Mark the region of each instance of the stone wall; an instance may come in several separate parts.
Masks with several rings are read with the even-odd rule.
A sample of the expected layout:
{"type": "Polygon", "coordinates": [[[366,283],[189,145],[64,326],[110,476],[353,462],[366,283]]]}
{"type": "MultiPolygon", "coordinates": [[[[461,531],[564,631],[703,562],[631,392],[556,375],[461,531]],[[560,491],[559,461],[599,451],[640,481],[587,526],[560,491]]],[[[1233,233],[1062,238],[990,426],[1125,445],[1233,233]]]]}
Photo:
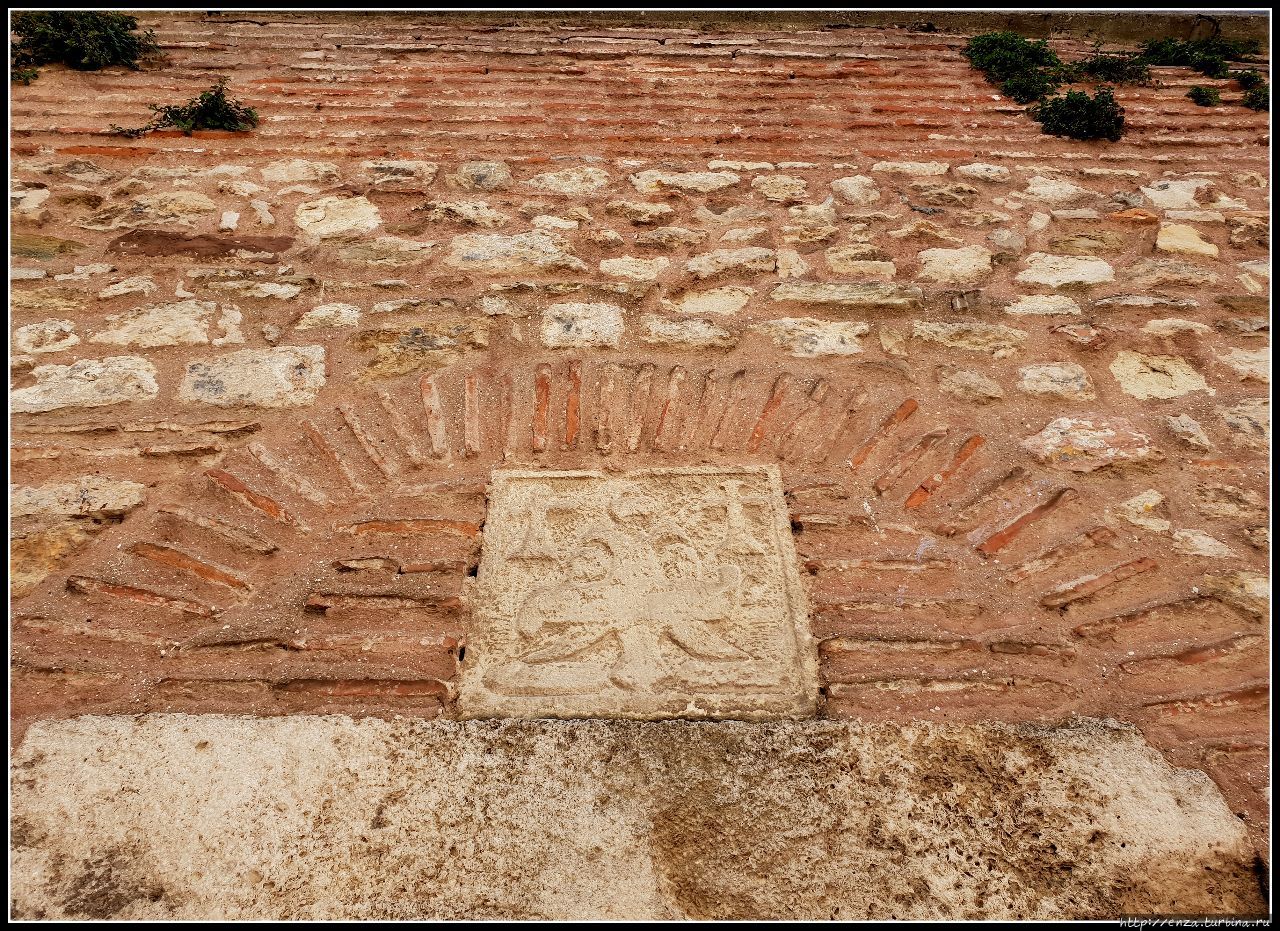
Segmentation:
{"type": "MultiPolygon", "coordinates": [[[[1199,109],[1183,96],[1198,75],[1158,68],[1158,86],[1118,89],[1131,131],[1117,144],[1050,138],[966,65],[962,35],[871,29],[455,23],[374,16],[283,23],[260,15],[150,18],[171,60],[155,71],[78,73],[49,68],[29,87],[13,87],[12,431],[13,711],[18,736],[35,719],[142,712],[455,716],[494,469],[592,470],[609,475],[656,467],[778,467],[820,668],[820,716],[874,721],[1064,722],[1079,714],[1131,721],[1175,763],[1206,769],[1260,838],[1266,821],[1268,686],[1269,214],[1267,117],[1236,105],[1199,109]],[[264,120],[254,133],[156,133],[134,142],[104,134],[108,124],[142,125],[148,104],[184,101],[222,74],[264,120]]],[[[1068,57],[1088,45],[1056,41],[1068,57]]]]}

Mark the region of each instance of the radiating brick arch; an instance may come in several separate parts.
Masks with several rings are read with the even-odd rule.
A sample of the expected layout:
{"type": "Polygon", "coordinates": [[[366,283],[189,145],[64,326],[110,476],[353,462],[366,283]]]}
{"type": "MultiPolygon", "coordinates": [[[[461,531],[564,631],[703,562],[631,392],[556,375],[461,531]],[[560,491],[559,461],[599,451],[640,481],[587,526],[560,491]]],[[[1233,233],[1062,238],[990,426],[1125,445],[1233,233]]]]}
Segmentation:
{"type": "Polygon", "coordinates": [[[279,414],[255,438],[170,488],[94,543],[72,571],[55,574],[17,613],[15,700],[21,717],[95,712],[338,712],[431,717],[452,713],[458,657],[468,638],[468,590],[484,534],[486,481],[495,467],[625,470],[647,464],[779,463],[821,657],[824,714],[836,717],[1057,720],[1076,714],[1120,716],[1138,722],[1159,745],[1224,771],[1261,751],[1246,735],[1266,718],[1265,631],[1240,600],[1205,587],[1210,561],[1178,554],[1154,534],[1136,538],[1103,519],[1105,511],[1182,465],[1168,458],[1135,470],[1076,473],[1039,465],[1017,445],[1026,429],[942,404],[905,378],[862,363],[814,365],[783,356],[773,364],[674,365],[663,359],[583,353],[461,367],[388,381],[305,411],[279,414]],[[1193,692],[1179,686],[1186,668],[1197,671],[1193,692]]]}

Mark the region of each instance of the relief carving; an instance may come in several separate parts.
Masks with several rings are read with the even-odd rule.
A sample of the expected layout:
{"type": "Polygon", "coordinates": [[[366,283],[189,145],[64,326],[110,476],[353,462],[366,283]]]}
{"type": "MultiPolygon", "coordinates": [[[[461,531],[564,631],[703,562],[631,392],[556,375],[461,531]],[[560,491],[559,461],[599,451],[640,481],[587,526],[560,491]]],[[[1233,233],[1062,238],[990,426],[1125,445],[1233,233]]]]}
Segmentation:
{"type": "Polygon", "coordinates": [[[813,661],[789,529],[775,468],[666,469],[615,477],[593,472],[496,472],[491,488],[491,504],[477,589],[477,610],[459,697],[464,716],[767,717],[810,713],[816,697],[813,661]]]}

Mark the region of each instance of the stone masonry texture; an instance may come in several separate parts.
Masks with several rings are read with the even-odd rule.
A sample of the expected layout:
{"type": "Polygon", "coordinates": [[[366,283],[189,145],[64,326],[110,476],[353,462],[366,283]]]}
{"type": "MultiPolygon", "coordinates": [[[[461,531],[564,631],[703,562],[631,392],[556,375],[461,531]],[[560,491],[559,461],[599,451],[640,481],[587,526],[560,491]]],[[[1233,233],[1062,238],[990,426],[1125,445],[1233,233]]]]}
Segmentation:
{"type": "MultiPolygon", "coordinates": [[[[612,895],[629,904],[610,917],[986,917],[1253,911],[1269,839],[1269,115],[1244,108],[1227,81],[1221,107],[1197,108],[1184,94],[1202,75],[1157,67],[1153,85],[1117,87],[1129,131],[1116,143],[1051,138],[962,58],[966,27],[716,19],[571,21],[559,15],[143,13],[168,59],[140,71],[45,68],[31,86],[11,85],[11,742],[29,772],[19,898],[28,917],[203,917],[270,906],[291,917],[394,917],[337,888],[276,900],[259,875],[182,880],[152,871],[120,819],[154,817],[142,800],[90,822],[107,844],[91,852],[43,820],[45,807],[89,811],[71,756],[117,745],[165,758],[192,792],[233,793],[271,768],[246,759],[238,776],[198,772],[228,734],[244,754],[300,740],[304,722],[371,755],[404,741],[465,756],[489,740],[511,755],[531,741],[587,772],[556,804],[589,806],[624,780],[626,801],[594,810],[616,848],[574,854],[638,872],[634,884],[573,901],[514,885],[465,917],[594,917],[612,895]],[[494,473],[587,472],[620,485],[655,471],[769,474],[770,490],[710,481],[715,507],[682,515],[622,587],[672,578],[725,609],[684,609],[645,662],[520,643],[524,664],[599,661],[651,690],[719,662],[749,668],[725,618],[798,574],[787,609],[805,628],[804,720],[763,722],[467,721],[463,671],[488,660],[479,628],[487,531],[516,553],[531,525],[487,527],[494,473]],[[969,780],[936,761],[953,752],[994,798],[991,755],[1031,754],[1012,779],[1031,793],[1066,740],[1077,770],[1097,742],[1092,801],[1025,802],[1066,839],[1055,855],[1091,876],[1149,875],[1154,886],[1087,891],[1079,875],[1047,905],[1031,839],[983,881],[950,862],[946,893],[917,861],[882,902],[835,874],[865,846],[885,865],[923,850],[923,836],[881,844],[901,828],[836,809],[840,793],[893,793],[852,763],[876,732],[929,735],[928,768],[901,791],[927,795],[969,780]],[[799,752],[788,803],[813,831],[781,839],[773,884],[738,890],[724,865],[691,853],[719,824],[693,802],[666,820],[661,767],[685,727],[700,748],[683,771],[713,803],[737,767],[799,752]],[[256,131],[110,136],[109,125],[142,126],[150,103],[182,103],[220,78],[263,119],[256,131]],[[1150,805],[1196,810],[1135,850],[1092,849],[1076,830],[1121,791],[1122,773],[1151,780],[1150,805]],[[751,574],[754,532],[767,523],[787,538],[785,571],[751,574]],[[787,896],[807,857],[825,858],[829,897],[787,896]],[[1180,901],[1189,879],[1149,869],[1177,857],[1219,873],[1180,901]],[[659,851],[643,864],[622,863],[628,842],[659,851]],[[859,837],[835,852],[831,833],[854,823],[859,837]]],[[[594,539],[587,514],[548,511],[547,540],[579,547],[557,570],[600,590],[622,526],[633,538],[662,522],[637,504],[612,511],[594,539]]],[[[928,807],[936,834],[982,861],[996,850],[928,807]]],[[[544,853],[475,847],[466,856],[534,874],[544,853]]],[[[391,764],[377,776],[406,819],[411,770],[391,764]]],[[[346,824],[329,823],[319,857],[333,873],[346,824]]],[[[1082,35],[1049,40],[1067,60],[1093,48],[1082,35]]],[[[671,487],[656,496],[672,514],[689,503],[671,487]]],[[[1129,793],[1119,838],[1141,819],[1129,793]]],[[[432,828],[448,844],[467,831],[453,822],[432,828]]]]}

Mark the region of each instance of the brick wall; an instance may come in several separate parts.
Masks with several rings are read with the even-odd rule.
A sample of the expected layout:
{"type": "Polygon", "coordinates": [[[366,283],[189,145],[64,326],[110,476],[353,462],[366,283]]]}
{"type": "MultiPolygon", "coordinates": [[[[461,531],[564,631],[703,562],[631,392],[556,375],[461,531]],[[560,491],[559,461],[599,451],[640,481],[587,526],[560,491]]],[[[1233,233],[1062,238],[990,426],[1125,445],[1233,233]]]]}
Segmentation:
{"type": "Polygon", "coordinates": [[[1202,110],[1182,96],[1199,75],[1158,68],[1159,86],[1118,90],[1131,130],[1118,144],[1048,138],[959,56],[965,36],[888,29],[586,28],[369,17],[288,23],[245,18],[146,17],[171,59],[160,70],[76,74],[52,68],[12,93],[14,173],[13,430],[13,711],[19,731],[37,717],[144,711],[449,715],[484,523],[486,478],[495,466],[626,469],[655,465],[780,463],[819,645],[827,717],[1060,721],[1077,714],[1132,720],[1178,764],[1205,767],[1258,831],[1265,820],[1268,696],[1268,118],[1233,104],[1202,110]],[[264,120],[255,133],[156,133],[134,142],[104,134],[108,124],[142,125],[148,103],[184,101],[221,73],[264,120]]]}

